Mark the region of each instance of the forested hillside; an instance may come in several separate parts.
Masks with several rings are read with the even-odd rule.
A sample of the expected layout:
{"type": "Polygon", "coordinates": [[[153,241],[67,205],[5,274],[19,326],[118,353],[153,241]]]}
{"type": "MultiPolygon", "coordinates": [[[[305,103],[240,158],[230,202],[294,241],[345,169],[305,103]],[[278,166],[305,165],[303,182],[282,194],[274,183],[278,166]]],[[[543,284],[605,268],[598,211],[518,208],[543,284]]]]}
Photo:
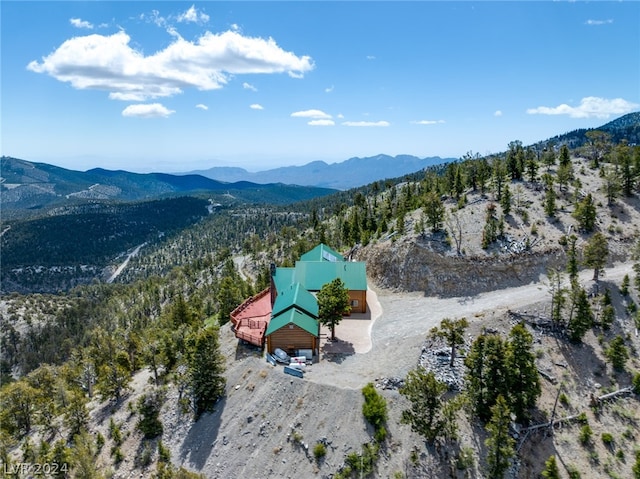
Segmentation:
{"type": "MultiPolygon", "coordinates": [[[[182,465],[211,477],[236,477],[251,470],[310,477],[475,477],[631,477],[640,470],[638,398],[640,382],[638,293],[640,289],[640,148],[601,130],[579,149],[551,142],[538,149],[513,140],[504,153],[486,157],[470,152],[458,161],[361,188],[285,206],[228,203],[208,214],[206,201],[192,198],[140,204],[138,213],[126,217],[120,253],[144,240],[149,242],[111,284],[97,281],[55,294],[4,294],[1,301],[2,381],[0,400],[0,452],[3,464],[52,463],[66,466],[73,477],[150,476],[161,478],[197,476],[182,465]],[[315,363],[309,377],[294,383],[267,367],[257,352],[238,344],[229,329],[229,314],[241,301],[267,286],[270,262],[287,267],[319,242],[366,262],[371,284],[394,315],[381,317],[371,328],[386,327],[389,335],[372,342],[374,353],[358,363],[356,352],[315,363]],[[489,306],[463,318],[457,313],[483,303],[484,294],[524,286],[536,304],[519,301],[517,308],[498,311],[489,306]],[[401,329],[412,313],[407,306],[432,297],[453,305],[434,329],[422,332],[435,310],[420,310],[414,331],[401,329]],[[384,390],[367,385],[384,378],[355,374],[347,369],[377,362],[404,374],[393,381],[400,389],[384,390]],[[624,264],[621,281],[601,275],[615,264],[624,264]],[[554,433],[554,420],[571,430],[569,434],[554,433]]],[[[100,247],[100,239],[117,234],[118,207],[110,211],[77,216],[88,236],[68,236],[55,218],[37,220],[38,236],[12,225],[24,240],[7,244],[9,263],[17,267],[23,254],[45,266],[72,257],[80,268],[84,260],[117,253],[100,247]],[[76,245],[88,256],[77,256],[41,240],[44,231],[76,245]]]]}

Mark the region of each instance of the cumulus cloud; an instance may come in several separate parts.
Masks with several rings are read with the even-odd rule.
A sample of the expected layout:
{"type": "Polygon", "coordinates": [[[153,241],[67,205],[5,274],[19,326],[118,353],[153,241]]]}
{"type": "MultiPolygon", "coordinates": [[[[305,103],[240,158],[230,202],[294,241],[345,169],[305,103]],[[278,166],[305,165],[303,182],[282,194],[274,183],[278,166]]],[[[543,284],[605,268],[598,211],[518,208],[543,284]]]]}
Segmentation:
{"type": "Polygon", "coordinates": [[[198,104],[197,103],[196,108],[200,109],[205,110],[205,111],[209,109],[207,105],[203,104],[198,104]]]}
{"type": "Polygon", "coordinates": [[[242,85],[244,89],[247,89],[256,92],[257,90],[257,88],[249,83],[245,82],[244,81],[243,85],[242,85]]]}
{"type": "Polygon", "coordinates": [[[77,28],[88,29],[93,29],[94,25],[91,23],[87,21],[85,21],[79,18],[72,18],[69,20],[71,24],[72,25],[77,28]]]}
{"type": "Polygon", "coordinates": [[[250,107],[251,109],[256,110],[262,110],[265,108],[262,105],[258,104],[251,104],[250,107]]]}
{"type": "Polygon", "coordinates": [[[503,113],[501,110],[497,110],[494,112],[494,116],[499,117],[500,117],[504,114],[503,113]]]}
{"type": "Polygon", "coordinates": [[[327,93],[331,93],[334,89],[334,86],[333,85],[330,87],[325,88],[325,92],[327,93]]]}
{"type": "Polygon", "coordinates": [[[291,114],[291,117],[309,118],[318,119],[331,119],[332,116],[320,110],[314,109],[309,109],[311,110],[298,111],[291,114]]]}
{"type": "Polygon", "coordinates": [[[613,115],[625,114],[631,112],[640,107],[640,105],[629,102],[621,98],[612,99],[608,99],[596,97],[586,97],[581,100],[579,105],[574,107],[566,104],[562,104],[555,107],[539,106],[541,107],[527,109],[527,114],[562,115],[567,115],[573,118],[607,118],[613,115]]]}
{"type": "Polygon", "coordinates": [[[586,25],[592,26],[596,26],[608,24],[612,24],[613,23],[613,19],[600,20],[596,20],[590,19],[585,22],[586,25]]]}
{"type": "Polygon", "coordinates": [[[390,126],[390,123],[386,121],[368,122],[370,121],[347,121],[342,123],[342,125],[352,127],[386,127],[390,126]]]}
{"type": "Polygon", "coordinates": [[[446,122],[443,120],[420,120],[416,121],[412,121],[411,124],[428,125],[441,124],[446,122]]]}
{"type": "Polygon", "coordinates": [[[328,119],[319,119],[315,120],[312,120],[307,123],[308,125],[313,126],[334,126],[335,124],[336,123],[332,120],[328,119]]]}
{"type": "Polygon", "coordinates": [[[286,73],[294,77],[300,77],[315,67],[310,56],[298,56],[279,47],[273,38],[246,37],[237,32],[229,31],[217,34],[207,32],[193,42],[174,34],[173,42],[164,49],[148,55],[130,45],[131,38],[124,30],[108,36],[95,34],[68,39],[50,54],[37,61],[30,62],[27,67],[31,71],[50,75],[60,81],[70,83],[75,89],[94,89],[108,91],[111,99],[138,101],[177,95],[187,88],[210,90],[222,88],[229,80],[230,75],[243,74],[265,74],[286,73]]]}
{"type": "Polygon", "coordinates": [[[193,4],[188,10],[177,16],[177,21],[179,22],[190,23],[188,22],[195,23],[204,23],[208,22],[210,17],[206,14],[197,10],[193,4]]]}
{"type": "Polygon", "coordinates": [[[154,103],[152,104],[141,104],[131,105],[125,108],[122,112],[122,116],[128,117],[151,118],[166,118],[175,112],[158,103],[154,103]]]}

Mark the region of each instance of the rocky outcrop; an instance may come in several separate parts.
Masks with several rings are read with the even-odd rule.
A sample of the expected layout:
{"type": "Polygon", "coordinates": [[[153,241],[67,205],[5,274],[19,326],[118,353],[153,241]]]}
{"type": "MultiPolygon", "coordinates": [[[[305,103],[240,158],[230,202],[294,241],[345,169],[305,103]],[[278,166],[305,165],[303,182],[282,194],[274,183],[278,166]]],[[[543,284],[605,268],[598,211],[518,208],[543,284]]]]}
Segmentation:
{"type": "Polygon", "coordinates": [[[566,258],[561,248],[553,249],[543,252],[525,252],[517,254],[500,254],[481,256],[456,256],[443,253],[430,246],[428,242],[417,242],[411,239],[404,238],[395,242],[386,241],[368,246],[357,251],[357,260],[366,261],[368,276],[380,287],[401,291],[423,291],[425,295],[447,297],[472,296],[480,293],[503,288],[523,285],[536,281],[551,268],[564,269],[566,258]]]}

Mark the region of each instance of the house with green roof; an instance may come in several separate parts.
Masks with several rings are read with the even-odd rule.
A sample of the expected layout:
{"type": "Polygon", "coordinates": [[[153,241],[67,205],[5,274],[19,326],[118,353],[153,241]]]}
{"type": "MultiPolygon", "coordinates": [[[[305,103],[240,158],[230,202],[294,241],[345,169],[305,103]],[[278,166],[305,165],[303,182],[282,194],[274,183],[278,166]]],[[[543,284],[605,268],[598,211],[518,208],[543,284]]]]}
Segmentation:
{"type": "Polygon", "coordinates": [[[270,287],[255,297],[244,302],[231,315],[237,337],[258,346],[263,346],[266,340],[267,352],[272,353],[277,347],[293,354],[302,350],[310,350],[319,355],[320,324],[318,320],[318,306],[316,298],[313,293],[320,291],[324,285],[339,277],[348,289],[352,312],[365,313],[367,309],[366,297],[367,283],[365,263],[348,261],[342,255],[322,243],[301,256],[294,267],[278,268],[272,265],[270,273],[270,287]],[[266,309],[270,309],[269,319],[265,320],[266,309]]]}

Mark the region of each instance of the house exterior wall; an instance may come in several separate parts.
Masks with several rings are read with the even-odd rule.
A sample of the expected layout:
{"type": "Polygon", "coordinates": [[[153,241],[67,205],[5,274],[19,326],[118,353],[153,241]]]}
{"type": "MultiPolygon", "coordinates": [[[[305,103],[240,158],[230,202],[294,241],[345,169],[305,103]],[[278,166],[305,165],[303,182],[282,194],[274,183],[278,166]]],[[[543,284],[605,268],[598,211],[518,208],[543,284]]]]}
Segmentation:
{"type": "Polygon", "coordinates": [[[310,349],[316,352],[318,344],[318,339],[306,331],[292,323],[288,324],[267,336],[267,350],[271,354],[277,347],[287,352],[299,349],[310,349]]]}
{"type": "Polygon", "coordinates": [[[349,296],[351,308],[351,313],[366,313],[367,308],[366,295],[366,291],[354,290],[349,290],[349,296]]]}

